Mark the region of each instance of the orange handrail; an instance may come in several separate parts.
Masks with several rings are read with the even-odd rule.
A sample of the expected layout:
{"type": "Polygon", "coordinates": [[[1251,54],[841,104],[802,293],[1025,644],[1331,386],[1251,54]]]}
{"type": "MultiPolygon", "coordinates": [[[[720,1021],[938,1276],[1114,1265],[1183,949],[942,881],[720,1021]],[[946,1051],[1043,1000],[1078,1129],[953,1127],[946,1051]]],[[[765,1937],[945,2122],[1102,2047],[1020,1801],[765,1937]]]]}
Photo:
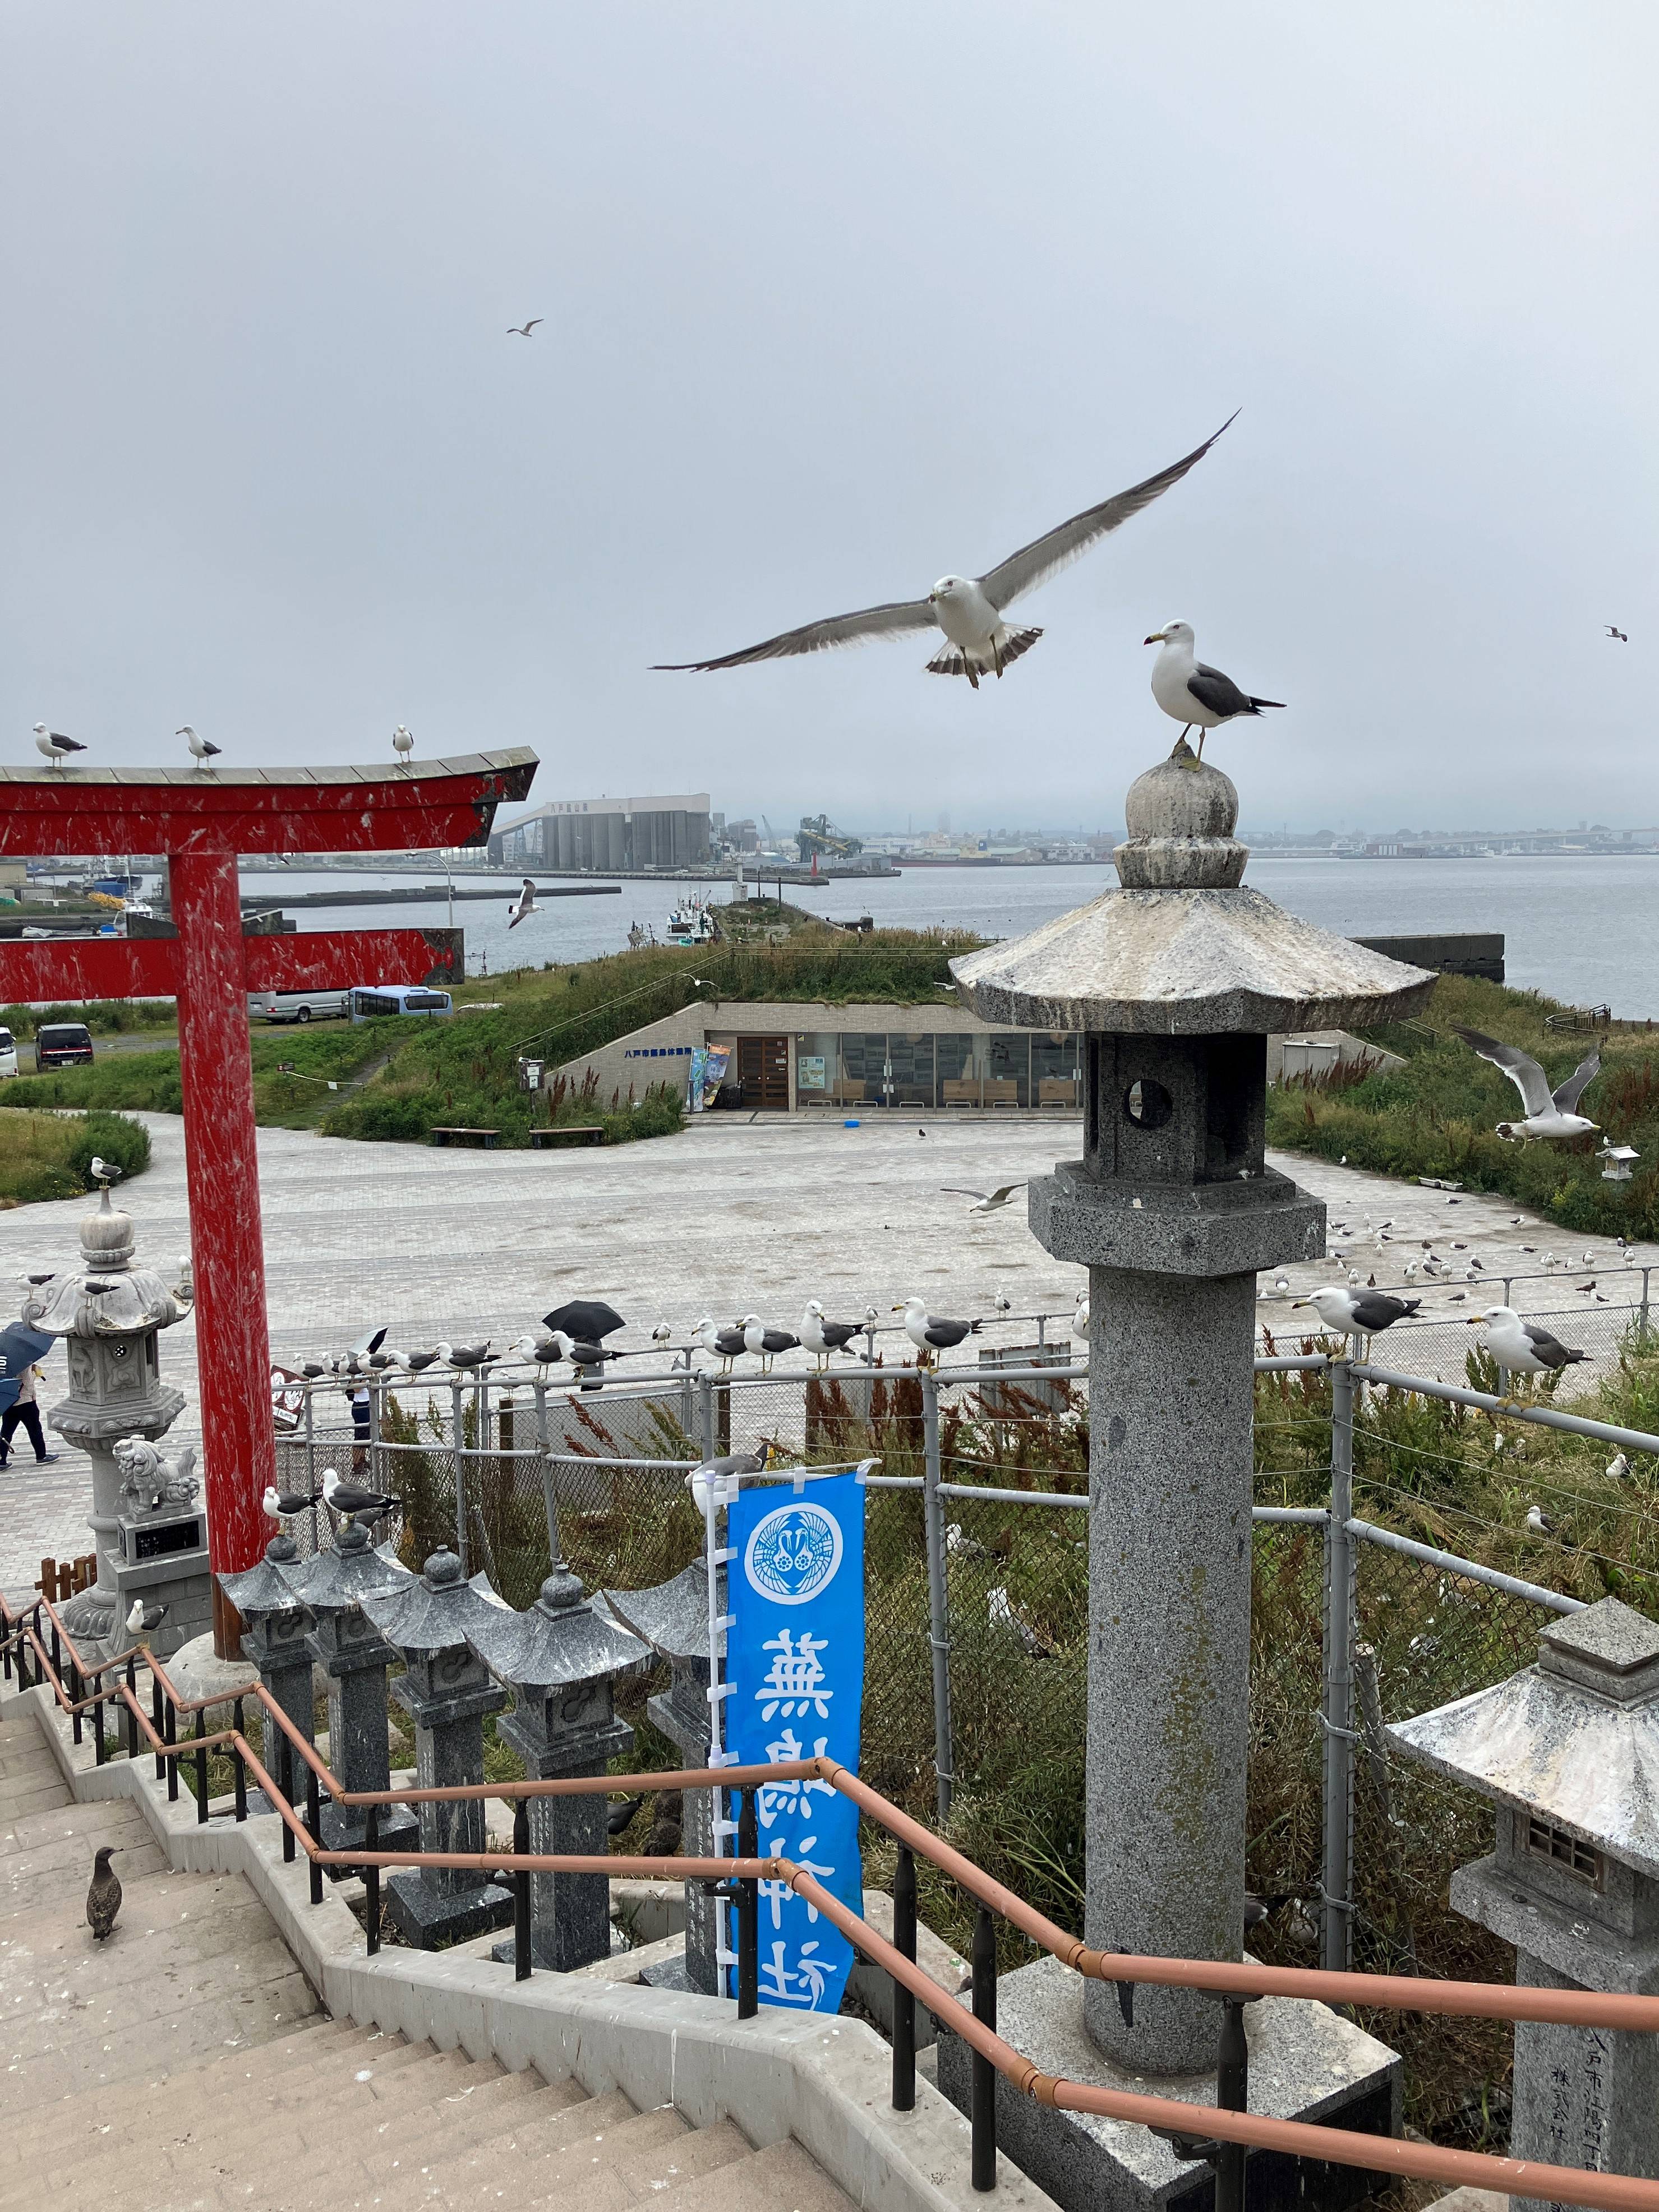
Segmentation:
{"type": "MultiPolygon", "coordinates": [[[[619,1858],[613,1855],[433,1852],[323,1848],[238,1728],[167,1743],[125,1681],[79,1705],[125,1703],[158,1758],[196,1757],[228,1742],[314,1868],[441,1868],[516,1875],[563,1873],[630,1879],[781,1881],[799,1895],[1023,2094],[1053,2107],[1109,2117],[1175,2133],[1389,2173],[1583,2206],[1589,2212],[1659,2212],[1659,2181],[1609,2175],[1097,2087],[1044,2074],[802,1868],[784,1858],[619,1858]]],[[[834,1759],[817,1758],[775,1765],[653,1771],[654,1787],[749,1789],[786,1779],[820,1778],[1063,1963],[1095,1979],[1199,1990],[1235,1998],[1280,1996],[1335,2004],[1659,2033],[1659,1998],[1267,1966],[1257,1962],[1174,1960],[1097,1951],[1066,1933],[834,1759]]],[[[368,1792],[346,1792],[261,1684],[241,1692],[260,1701],[338,1803],[356,1807],[624,1792],[639,1777],[594,1776],[368,1792]]],[[[0,1595],[6,1637],[27,1639],[61,1708],[74,1711],[37,1628],[44,1609],[80,1674],[88,1674],[51,1601],[42,1597],[15,1614],[0,1595]]],[[[135,1653],[178,1710],[196,1712],[229,1698],[179,1699],[161,1664],[142,1645],[135,1653]]]]}

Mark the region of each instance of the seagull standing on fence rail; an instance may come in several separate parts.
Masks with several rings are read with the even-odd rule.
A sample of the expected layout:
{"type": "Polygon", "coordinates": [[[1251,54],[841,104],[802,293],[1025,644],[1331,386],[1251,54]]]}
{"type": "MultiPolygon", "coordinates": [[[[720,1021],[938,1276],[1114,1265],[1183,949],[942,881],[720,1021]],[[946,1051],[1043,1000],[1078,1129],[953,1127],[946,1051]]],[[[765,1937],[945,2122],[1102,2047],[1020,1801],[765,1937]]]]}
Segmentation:
{"type": "Polygon", "coordinates": [[[1421,1299],[1401,1299],[1385,1292],[1329,1286],[1313,1291],[1308,1298],[1295,1301],[1291,1310],[1311,1306],[1316,1310],[1324,1327],[1355,1339],[1371,1336],[1417,1313],[1421,1299]]]}
{"type": "Polygon", "coordinates": [[[556,1357],[568,1362],[577,1370],[581,1390],[596,1390],[603,1388],[604,1365],[605,1361],[627,1357],[623,1352],[608,1349],[598,1344],[577,1342],[564,1330],[551,1331],[550,1340],[556,1348],[556,1357]]]}
{"type": "Polygon", "coordinates": [[[853,1341],[864,1334],[865,1324],[826,1320],[822,1302],[815,1298],[809,1301],[804,1311],[799,1342],[816,1356],[821,1370],[833,1352],[848,1349],[853,1341]]]}
{"type": "Polygon", "coordinates": [[[939,1352],[960,1345],[969,1335],[978,1334],[981,1326],[978,1320],[956,1320],[930,1316],[925,1298],[914,1295],[893,1306],[892,1310],[904,1314],[903,1327],[924,1364],[939,1352]]]}
{"type": "Polygon", "coordinates": [[[801,1340],[791,1332],[767,1328],[757,1315],[744,1316],[742,1332],[745,1350],[761,1359],[763,1373],[769,1373],[773,1361],[781,1352],[799,1346],[801,1340]]]}
{"type": "Polygon", "coordinates": [[[1505,1370],[1530,1374],[1559,1373],[1570,1364],[1586,1362],[1589,1356],[1581,1350],[1568,1347],[1541,1325],[1525,1322],[1511,1309],[1499,1304],[1467,1317],[1467,1326],[1486,1325],[1490,1349],[1497,1363],[1505,1370]]]}

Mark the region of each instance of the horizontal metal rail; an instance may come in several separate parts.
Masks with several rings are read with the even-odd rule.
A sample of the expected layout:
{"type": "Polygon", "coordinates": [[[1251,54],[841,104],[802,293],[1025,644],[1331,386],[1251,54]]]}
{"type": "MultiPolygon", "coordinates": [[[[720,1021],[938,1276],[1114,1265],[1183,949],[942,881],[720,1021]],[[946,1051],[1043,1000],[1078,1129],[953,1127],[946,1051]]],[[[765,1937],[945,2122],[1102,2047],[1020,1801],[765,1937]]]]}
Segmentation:
{"type": "Polygon", "coordinates": [[[1586,1609],[1586,1601],[1556,1592],[1357,1518],[1351,1518],[1345,1523],[1347,1533],[1361,1540],[1393,1550],[1463,1579],[1475,1581],[1565,1614],[1586,1609]]]}
{"type": "Polygon", "coordinates": [[[1659,1455],[1659,1436],[1592,1419],[1589,1418],[1402,1372],[1369,1363],[1354,1362],[1351,1370],[1355,1379],[1568,1432],[1646,1454],[1659,1455]]]}
{"type": "Polygon", "coordinates": [[[1091,1501],[1087,1494],[1036,1492],[941,1481],[936,1487],[940,1497],[991,1502],[1088,1510],[1091,1501]]]}
{"type": "Polygon", "coordinates": [[[1252,1508],[1252,1521],[1260,1523],[1296,1525],[1323,1528],[1331,1518],[1328,1509],[1322,1507],[1301,1508],[1257,1505],[1252,1508]]]}

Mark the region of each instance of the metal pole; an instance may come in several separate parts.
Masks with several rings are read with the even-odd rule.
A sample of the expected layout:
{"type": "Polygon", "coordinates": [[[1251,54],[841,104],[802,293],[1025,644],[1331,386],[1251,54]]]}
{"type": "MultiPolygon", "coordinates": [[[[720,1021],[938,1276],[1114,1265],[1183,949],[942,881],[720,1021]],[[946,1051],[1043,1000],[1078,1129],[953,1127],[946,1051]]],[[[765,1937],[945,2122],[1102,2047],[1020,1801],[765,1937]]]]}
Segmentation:
{"type": "MultiPolygon", "coordinates": [[[[515,1871],[513,1879],[514,1905],[514,1955],[515,1981],[529,1978],[532,1972],[532,1881],[529,1871],[515,1871]]],[[[520,1797],[514,1803],[513,1848],[515,1856],[527,1855],[530,1849],[529,1800],[520,1797]]]]}
{"type": "MultiPolygon", "coordinates": [[[[129,1655],[126,1664],[125,1678],[128,1698],[126,1704],[126,1729],[128,1757],[135,1760],[138,1756],[138,1723],[136,1701],[136,1658],[129,1655]]],[[[239,1706],[238,1726],[241,1723],[239,1706]]]]}
{"type": "Polygon", "coordinates": [[[934,1718],[937,1810],[941,1826],[949,1820],[954,1786],[953,1735],[951,1708],[949,1614],[945,1563],[944,1505],[939,1494],[940,1458],[938,1379],[931,1370],[924,1370],[921,1378],[923,1401],[924,1458],[923,1506],[929,1607],[929,1630],[934,1718]]]}
{"type": "Polygon", "coordinates": [[[455,1481],[456,1553],[461,1562],[464,1575],[470,1573],[469,1546],[466,1526],[462,1409],[463,1389],[458,1379],[452,1386],[452,1443],[455,1481]]]}
{"type": "Polygon", "coordinates": [[[704,1463],[711,1462],[716,1455],[714,1423],[713,1376],[705,1370],[698,1376],[699,1409],[698,1413],[699,1435],[698,1448],[704,1463]]]}
{"type": "MultiPolygon", "coordinates": [[[[205,1825],[209,1820],[207,1755],[204,1750],[198,1749],[194,1755],[194,1784],[197,1804],[197,1818],[198,1824],[205,1825]]],[[[205,1737],[207,1731],[206,1708],[198,1711],[195,1733],[198,1740],[205,1737]]]]}
{"type": "MultiPolygon", "coordinates": [[[[1243,2019],[1243,1998],[1223,1997],[1224,2014],[1217,2075],[1217,2109],[1241,2112],[1248,2111],[1249,2053],[1243,2019]]],[[[1244,2212],[1247,2149],[1243,2144],[1223,2143],[1215,2161],[1214,2212],[1244,2212]]]]}
{"type": "MultiPolygon", "coordinates": [[[[991,2061],[975,2051],[972,2056],[970,2091],[971,2185],[976,2192],[989,2192],[996,2188],[996,2071],[991,2061]]],[[[981,1904],[976,1909],[971,1954],[972,1983],[972,2011],[975,2018],[994,2032],[996,2027],[997,1995],[994,1922],[990,1908],[981,1904]]]]}
{"type": "MultiPolygon", "coordinates": [[[[319,1787],[316,1769],[307,1765],[307,1824],[313,1846],[319,1847],[321,1844],[319,1787]]],[[[309,1901],[314,1906],[323,1901],[323,1869],[313,1852],[308,1855],[309,1872],[309,1901]]]]}
{"type": "Polygon", "coordinates": [[[1352,1850],[1352,1815],[1355,1547],[1346,1524],[1352,1515],[1354,1382],[1348,1361],[1332,1363],[1332,1446],[1330,1516],[1326,1528],[1323,1640],[1323,1830],[1322,1869],[1321,1966],[1325,1971],[1346,1972],[1351,1963],[1352,1850]]]}
{"type": "MultiPolygon", "coordinates": [[[[380,1942],[380,1867],[371,1863],[364,1868],[366,1948],[368,1956],[378,1954],[380,1942]]],[[[373,1854],[379,1850],[379,1807],[372,1804],[366,1809],[365,1850],[373,1854]]]]}
{"type": "MultiPolygon", "coordinates": [[[[755,2018],[758,2011],[758,1881],[753,1877],[738,1880],[736,1909],[738,1964],[737,1972],[738,2018],[755,2018]]],[[[738,1840],[738,1856],[749,1859],[758,1858],[757,1794],[752,1787],[741,1791],[738,1840]]]]}
{"type": "MultiPolygon", "coordinates": [[[[291,1740],[284,1730],[279,1738],[278,1787],[289,1810],[294,1809],[294,1755],[291,1740]]],[[[296,1845],[292,1828],[285,1819],[282,1825],[282,1855],[284,1863],[291,1863],[295,1858],[296,1845]]]]}
{"type": "MultiPolygon", "coordinates": [[[[894,1978],[892,1985],[894,2012],[892,2045],[892,2106],[896,2111],[908,2112],[915,2107],[915,1997],[910,1990],[894,1978]]],[[[899,1846],[893,1887],[893,1940],[896,1949],[914,1963],[916,1954],[917,1911],[916,1881],[914,1854],[908,1846],[899,1846]]]]}
{"type": "Polygon", "coordinates": [[[1645,1347],[1649,1332],[1650,1292],[1650,1269],[1644,1266],[1642,1269],[1642,1286],[1638,1323],[1639,1340],[1645,1347]]]}

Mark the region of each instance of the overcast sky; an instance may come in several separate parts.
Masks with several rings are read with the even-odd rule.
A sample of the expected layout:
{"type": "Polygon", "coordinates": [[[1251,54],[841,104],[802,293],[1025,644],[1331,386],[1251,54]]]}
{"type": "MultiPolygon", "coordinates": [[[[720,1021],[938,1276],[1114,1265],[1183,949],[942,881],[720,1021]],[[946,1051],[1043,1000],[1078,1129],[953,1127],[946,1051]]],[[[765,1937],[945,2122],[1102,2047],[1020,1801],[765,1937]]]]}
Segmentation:
{"type": "Polygon", "coordinates": [[[543,757],[533,799],[706,787],[729,812],[830,811],[848,825],[1115,823],[1126,785],[1176,734],[1149,696],[1146,630],[1184,616],[1205,657],[1288,709],[1211,739],[1256,823],[1659,823],[1654,366],[1659,305],[1653,102],[1659,20],[1646,4],[182,4],[10,0],[0,53],[5,538],[3,759],[31,763],[36,720],[83,738],[94,764],[182,761],[175,726],[191,720],[236,763],[388,759],[392,725],[410,724],[422,757],[528,743],[543,757]],[[989,566],[1034,534],[1182,454],[1238,408],[1239,420],[1188,480],[1018,609],[1047,634],[1000,685],[928,677],[925,638],[703,677],[647,671],[989,566]]]}

